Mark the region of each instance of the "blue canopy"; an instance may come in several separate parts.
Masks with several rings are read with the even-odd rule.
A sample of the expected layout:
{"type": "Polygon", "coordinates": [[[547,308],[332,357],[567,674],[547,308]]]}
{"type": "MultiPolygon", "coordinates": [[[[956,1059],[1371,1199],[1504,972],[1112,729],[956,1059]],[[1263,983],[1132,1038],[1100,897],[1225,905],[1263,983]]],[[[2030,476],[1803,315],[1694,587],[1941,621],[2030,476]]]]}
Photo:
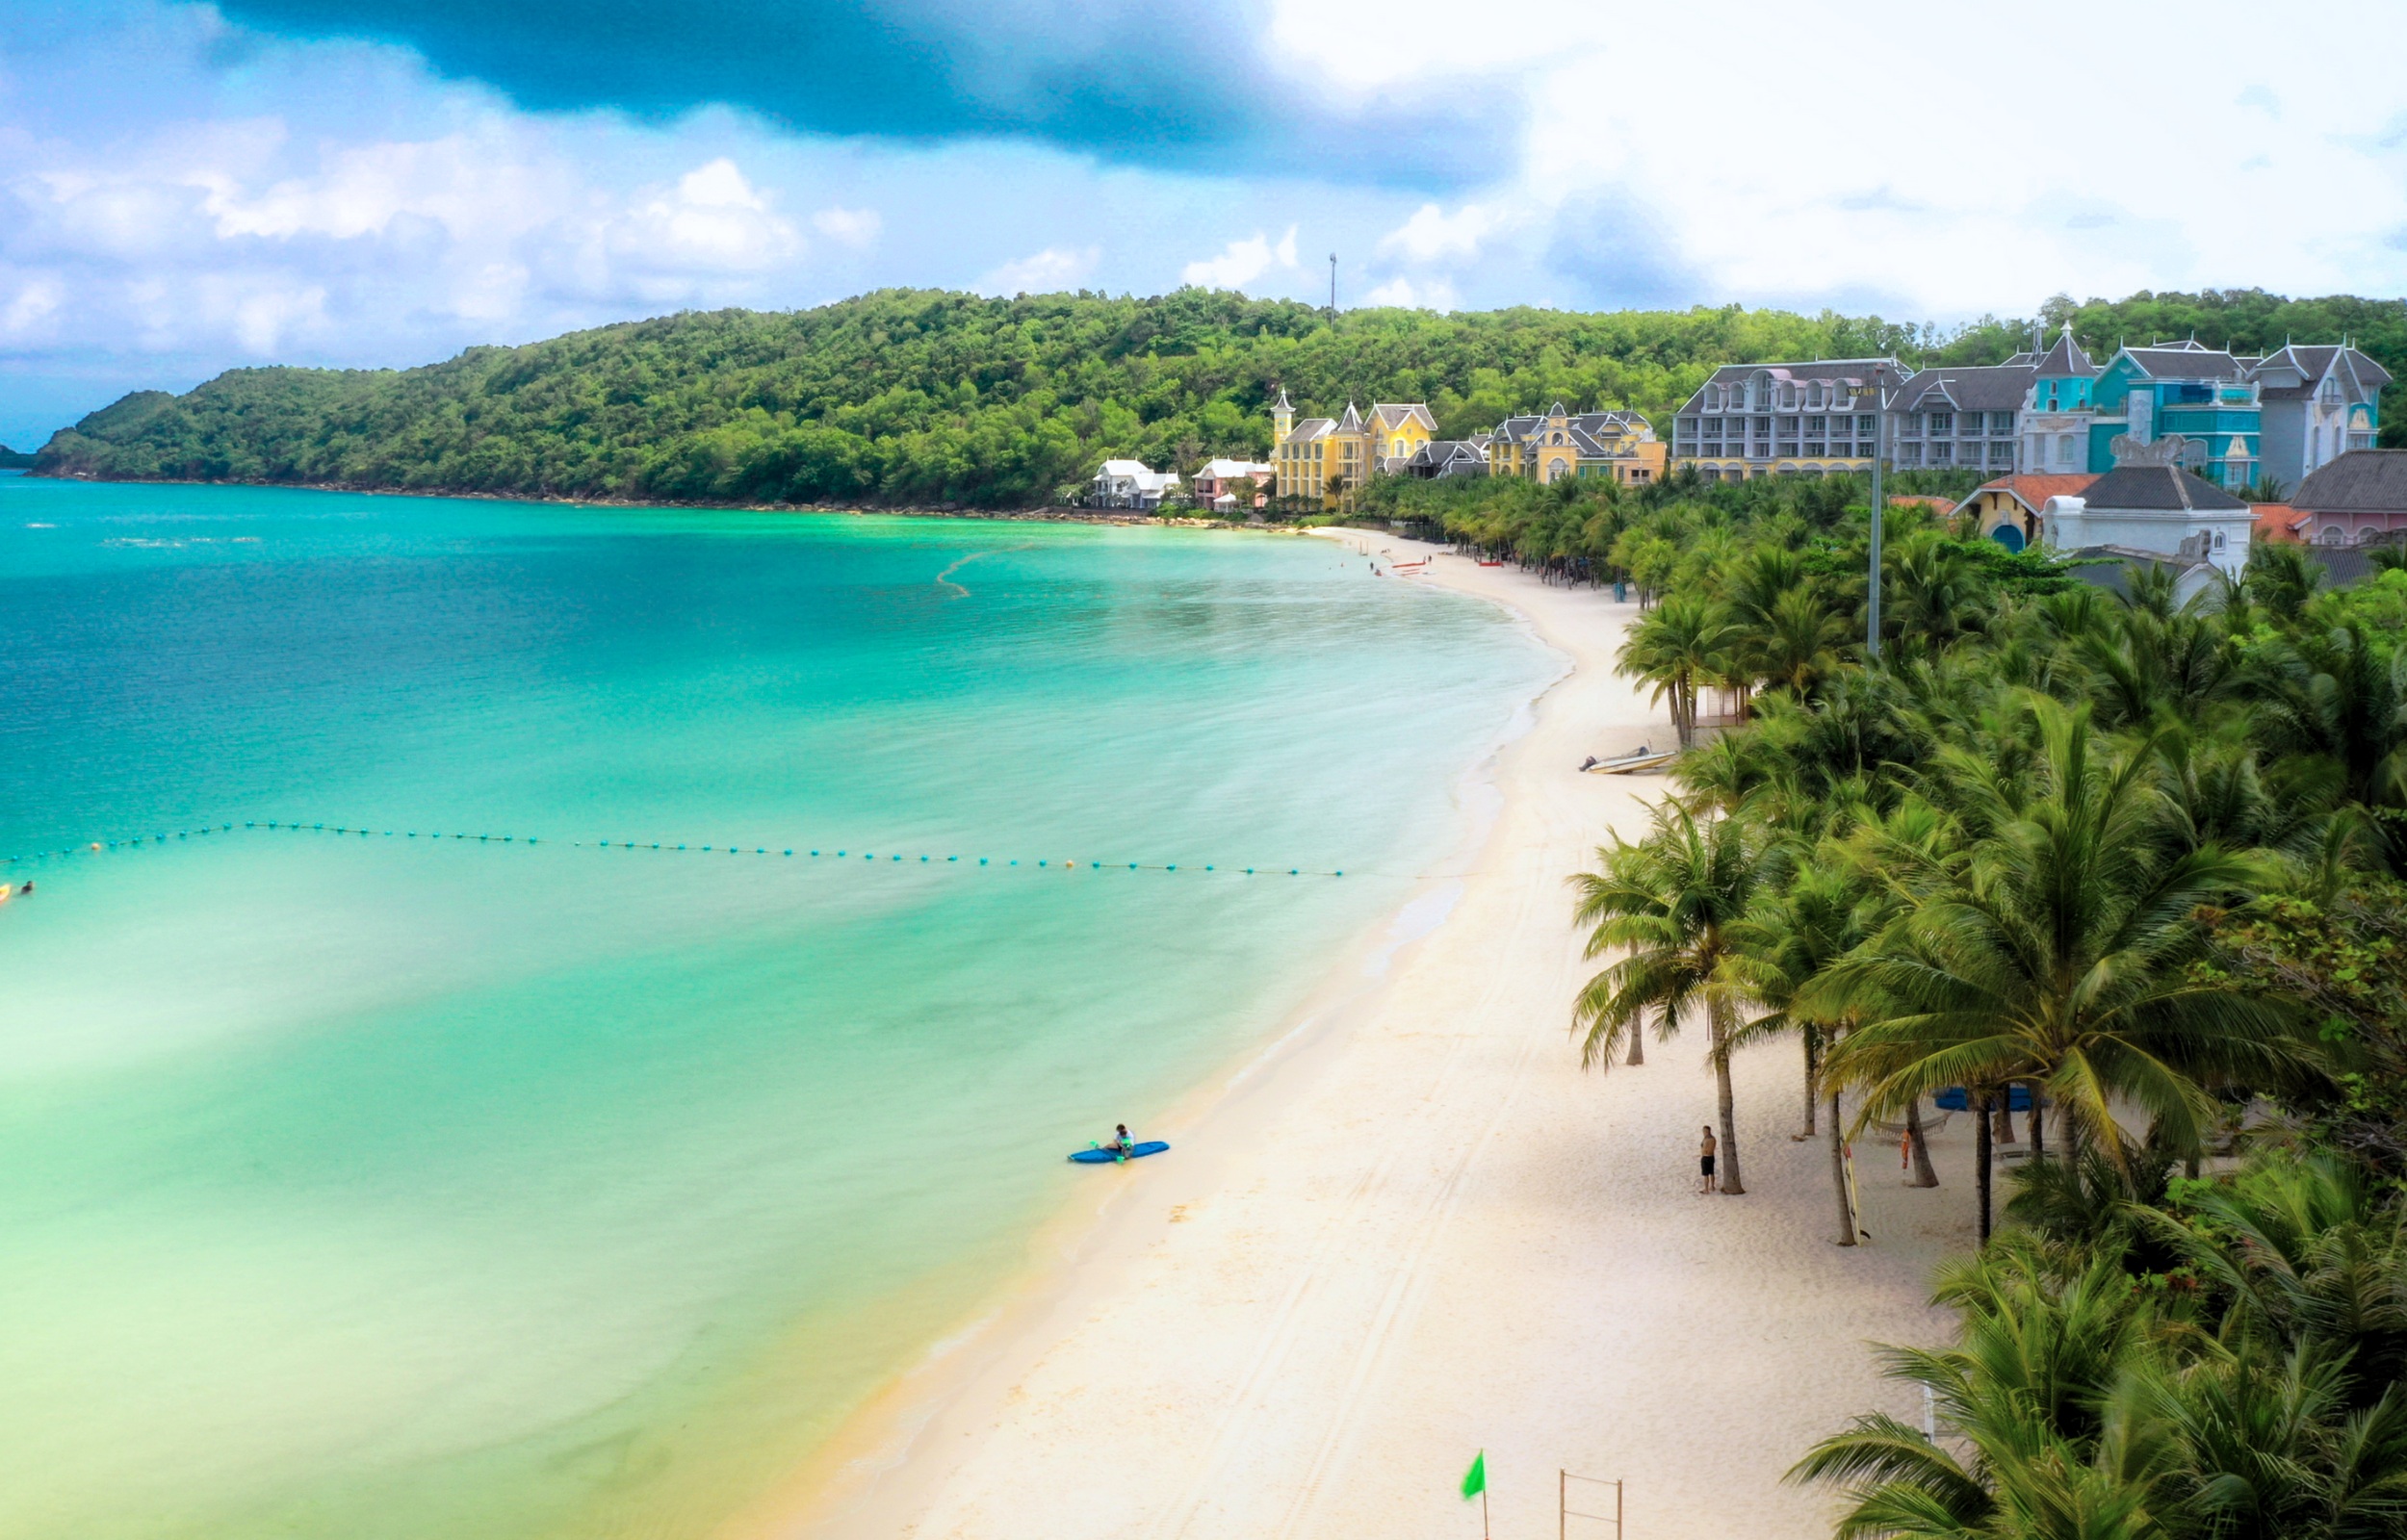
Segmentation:
{"type": "MultiPolygon", "coordinates": [[[[1934,1099],[1936,1107],[1948,1111],[1968,1111],[1970,1106],[1969,1094],[1965,1088],[1954,1087],[1940,1091],[1934,1099]]],[[[2008,1111],[2013,1112],[2028,1112],[2031,1106],[2031,1089],[2025,1084],[2014,1084],[2008,1090],[2008,1111]]]]}

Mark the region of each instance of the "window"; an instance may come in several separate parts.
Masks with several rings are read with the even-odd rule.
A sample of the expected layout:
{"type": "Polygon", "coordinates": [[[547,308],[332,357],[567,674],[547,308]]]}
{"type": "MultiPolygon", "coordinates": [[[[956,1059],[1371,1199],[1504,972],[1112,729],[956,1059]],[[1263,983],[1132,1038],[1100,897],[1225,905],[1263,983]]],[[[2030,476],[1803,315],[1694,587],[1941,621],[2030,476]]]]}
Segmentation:
{"type": "Polygon", "coordinates": [[[1803,453],[1808,456],[1815,457],[1820,457],[1825,454],[1825,445],[1820,442],[1808,441],[1803,444],[1803,453]]]}
{"type": "Polygon", "coordinates": [[[1825,431],[1826,419],[1823,417],[1808,417],[1805,424],[1805,432],[1812,436],[1823,436],[1825,431]]]}
{"type": "Polygon", "coordinates": [[[1954,464],[1954,444],[1943,442],[1930,445],[1929,463],[1934,466],[1954,464]]]}
{"type": "Polygon", "coordinates": [[[1757,417],[1752,420],[1753,433],[1756,437],[1769,437],[1772,430],[1772,420],[1767,417],[1757,417]]]}
{"type": "Polygon", "coordinates": [[[2073,434],[2061,434],[2057,437],[2057,463],[2064,470],[2072,470],[2076,464],[2076,440],[2073,434]]]}
{"type": "Polygon", "coordinates": [[[1706,437],[1721,437],[1722,425],[1720,417],[1703,419],[1703,432],[1706,437]]]}
{"type": "Polygon", "coordinates": [[[1902,420],[1901,425],[1901,434],[1909,437],[1920,437],[1924,431],[1925,420],[1922,414],[1908,414],[1902,420]]]}
{"type": "Polygon", "coordinates": [[[2016,429],[2015,414],[2011,412],[1994,412],[1989,415],[1989,430],[1992,435],[2012,435],[2016,429]]]}
{"type": "Polygon", "coordinates": [[[1783,410],[1794,409],[1798,403],[1798,389],[1793,383],[1783,383],[1777,387],[1776,398],[1778,407],[1783,410]]]}
{"type": "Polygon", "coordinates": [[[1876,421],[1874,415],[1867,414],[1857,417],[1857,432],[1859,436],[1868,438],[1876,435],[1876,421]]]}
{"type": "Polygon", "coordinates": [[[1899,445],[1896,454],[1896,463],[1902,467],[1920,467],[1923,463],[1924,446],[1918,443],[1899,445]]]}
{"type": "MultiPolygon", "coordinates": [[[[1942,412],[1934,412],[1928,415],[1928,430],[1932,437],[1947,436],[1953,432],[1954,417],[1952,413],[1942,412]]],[[[1909,423],[1916,420],[1909,417],[1909,423]]]]}
{"type": "Polygon", "coordinates": [[[2014,444],[2010,441],[1992,441],[1988,447],[1988,463],[1992,466],[2000,466],[2010,467],[2013,461],[2014,444]]]}
{"type": "MultiPolygon", "coordinates": [[[[2227,532],[2222,530],[2216,530],[2213,535],[2213,549],[2220,551],[2226,549],[2227,539],[2227,532]]],[[[1870,580],[1868,577],[1867,581],[1869,587],[1870,580]]]]}
{"type": "Polygon", "coordinates": [[[1797,441],[1782,441],[1779,445],[1779,455],[1785,457],[1796,457],[1799,451],[1799,447],[1797,441]]]}
{"type": "Polygon", "coordinates": [[[1784,417],[1779,420],[1777,425],[1778,432],[1784,436],[1795,437],[1799,431],[1799,419],[1795,417],[1784,417]]]}

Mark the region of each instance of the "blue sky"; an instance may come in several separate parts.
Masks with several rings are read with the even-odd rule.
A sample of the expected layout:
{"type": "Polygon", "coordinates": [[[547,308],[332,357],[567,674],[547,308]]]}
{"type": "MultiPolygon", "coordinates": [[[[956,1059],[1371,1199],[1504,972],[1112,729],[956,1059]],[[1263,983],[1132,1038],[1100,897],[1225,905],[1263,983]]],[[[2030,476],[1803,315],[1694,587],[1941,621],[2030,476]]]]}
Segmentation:
{"type": "Polygon", "coordinates": [[[2407,8],[2340,0],[2287,21],[2256,3],[2130,4],[2081,13],[1863,0],[1849,8],[1530,0],[1492,13],[1412,0],[1370,8],[1284,0],[14,0],[0,66],[0,442],[24,447],[131,388],[180,387],[246,363],[395,366],[685,306],[805,306],[881,285],[1157,292],[1189,281],[1317,299],[1337,252],[1340,302],[1434,306],[1825,305],[1938,321],[2032,310],[2046,295],[2208,286],[2395,295],[2407,289],[2407,8]]]}

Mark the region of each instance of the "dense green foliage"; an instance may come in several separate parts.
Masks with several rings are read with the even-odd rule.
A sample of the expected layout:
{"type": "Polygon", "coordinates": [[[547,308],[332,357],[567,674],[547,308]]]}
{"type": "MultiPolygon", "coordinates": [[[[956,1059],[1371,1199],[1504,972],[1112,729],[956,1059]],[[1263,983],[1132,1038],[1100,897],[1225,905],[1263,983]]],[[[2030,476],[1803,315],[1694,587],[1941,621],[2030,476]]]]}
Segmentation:
{"type": "Polygon", "coordinates": [[[30,469],[36,462],[36,455],[12,449],[5,446],[0,446],[0,469],[30,469]]]}
{"type": "Polygon", "coordinates": [[[1827,1096],[1839,1245],[1858,1239],[1837,1137],[1876,1121],[1911,1143],[1933,1092],[1962,1086],[1975,1102],[1974,1198],[1984,1247],[1940,1280],[1963,1325],[1953,1348],[1890,1352],[1892,1373],[1930,1388],[1940,1436],[1875,1415],[1822,1444],[1798,1474],[1844,1489],[1840,1535],[1998,1540],[2370,1537],[2407,1529],[2407,569],[2334,593],[2308,549],[2261,546],[2245,578],[2177,601],[2168,570],[2122,572],[2111,590],[2030,552],[2007,557],[1911,504],[1884,520],[1881,656],[1864,653],[1869,522],[1855,487],[1809,480],[1710,488],[1678,480],[1644,494],[1584,494],[1520,506],[1514,492],[1442,510],[1454,529],[1556,572],[1566,538],[1604,575],[1634,573],[1650,603],[1629,632],[1620,666],[1672,700],[1715,698],[1736,724],[1675,763],[1676,799],[1642,839],[1615,841],[1579,884],[1580,918],[1616,956],[1574,1008],[1591,1062],[1701,1021],[1717,1071],[1730,1047],[1783,1034],[1804,1040],[1808,1108],[1827,1096]],[[2028,1091],[2030,1152],[2003,1231],[1990,1239],[1995,1146],[2017,1137],[2004,1098],[2028,1091]]]}
{"type": "Polygon", "coordinates": [[[1377,399],[1429,400],[1445,434],[1464,434],[1553,399],[1666,412],[1723,361],[1886,349],[1911,343],[1911,330],[1881,323],[1736,309],[1588,315],[1528,309],[1447,316],[1397,309],[1328,314],[1305,305],[1185,289],[1154,299],[1062,295],[997,299],[943,292],[888,291],[800,313],[714,312],[611,326],[515,348],[479,347],[440,365],[401,372],[232,371],[182,397],[140,393],[86,419],[44,449],[46,474],[241,480],[662,500],[1023,506],[1048,501],[1114,455],[1189,471],[1213,454],[1264,455],[1270,445],[1269,402],[1282,384],[1307,414],[1377,399]]]}
{"type": "MultiPolygon", "coordinates": [[[[1332,314],[1298,303],[1184,289],[1150,299],[1087,294],[992,298],[947,292],[885,291],[796,313],[700,312],[600,328],[517,347],[477,347],[442,364],[405,371],[236,370],[181,396],[141,392],[85,419],[43,449],[39,472],[110,477],[229,480],[661,500],[1024,507],[1056,500],[1115,455],[1188,472],[1213,455],[1263,456],[1270,445],[1269,402],[1282,384],[1307,415],[1377,399],[1429,401],[1443,436],[1459,437],[1551,403],[1641,409],[1659,423],[1721,363],[1886,353],[1949,363],[1992,362],[2028,344],[2038,321],[1988,320],[1952,332],[1864,319],[1738,309],[1586,314],[1532,309],[1445,315],[1385,308],[1332,314]]],[[[2056,304],[2094,346],[2170,334],[2256,347],[2346,333],[2407,377],[2407,305],[2342,298],[2293,302],[2253,293],[2056,304]]],[[[2407,415],[2386,414],[2385,442],[2407,415]]]]}

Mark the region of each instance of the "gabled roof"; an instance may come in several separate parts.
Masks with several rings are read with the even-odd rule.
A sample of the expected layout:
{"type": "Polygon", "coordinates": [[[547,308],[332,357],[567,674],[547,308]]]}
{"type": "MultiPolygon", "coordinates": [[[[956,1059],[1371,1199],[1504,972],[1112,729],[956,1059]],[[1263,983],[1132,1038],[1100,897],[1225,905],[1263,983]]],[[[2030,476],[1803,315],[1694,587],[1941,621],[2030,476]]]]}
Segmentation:
{"type": "Polygon", "coordinates": [[[1392,429],[1409,422],[1417,422],[1425,428],[1434,433],[1436,425],[1434,416],[1424,403],[1374,403],[1370,413],[1370,420],[1376,423],[1384,429],[1392,429]]]}
{"type": "Polygon", "coordinates": [[[1350,402],[1336,425],[1339,432],[1359,433],[1362,428],[1362,420],[1354,404],[1350,402]]]}
{"type": "Polygon", "coordinates": [[[2037,375],[2043,377],[2093,378],[2101,372],[2073,336],[2068,322],[2057,340],[2036,363],[2037,375]]]}
{"type": "Polygon", "coordinates": [[[2092,511],[2102,510],[2226,512],[2247,508],[2249,504],[2186,471],[2170,466],[2120,466],[2098,476],[2083,496],[2092,511]]]}
{"type": "Polygon", "coordinates": [[[2012,411],[2021,408],[2035,372],[2031,365],[2002,365],[1983,367],[1924,370],[1910,377],[1892,399],[1892,409],[1907,412],[1953,409],[1967,411],[2012,411]]]}
{"type": "Polygon", "coordinates": [[[1303,439],[1325,437],[1337,430],[1338,424],[1331,420],[1324,418],[1310,418],[1297,422],[1290,433],[1288,442],[1303,439]]]}
{"type": "Polygon", "coordinates": [[[2056,497],[2082,497],[2099,477],[2095,475],[2083,473],[2053,475],[2013,475],[1996,478],[1983,483],[1954,507],[1959,513],[1981,494],[1994,491],[2005,492],[2034,516],[2040,512],[2049,499],[2056,497]]]}
{"type": "Polygon", "coordinates": [[[1199,477],[1218,479],[1232,478],[1249,475],[1259,476],[1273,473],[1275,469],[1274,465],[1231,458],[1217,458],[1208,462],[1196,473],[1199,477]]]}
{"type": "Polygon", "coordinates": [[[2227,379],[2239,377],[2244,372],[2239,360],[2226,351],[2206,348],[2194,343],[2181,345],[2123,349],[2123,356],[2129,357],[2152,379],[2227,379]]]}
{"type": "MultiPolygon", "coordinates": [[[[1760,372],[1778,379],[1799,382],[1845,382],[1860,390],[1876,386],[1892,386],[1905,379],[1908,372],[1895,357],[1814,361],[1810,362],[1731,364],[1718,368],[1705,384],[1725,386],[1746,381],[1760,372]]],[[[1678,409],[1683,413],[1699,409],[1703,392],[1702,386],[1678,409]]]]}
{"type": "Polygon", "coordinates": [[[2350,449],[2305,476],[2289,500],[2293,507],[2314,512],[2407,512],[2407,449],[2350,449]]]}
{"type": "Polygon", "coordinates": [[[1135,476],[1150,475],[1153,473],[1140,461],[1132,459],[1109,459],[1101,463],[1099,473],[1121,476],[1135,476]]]}

